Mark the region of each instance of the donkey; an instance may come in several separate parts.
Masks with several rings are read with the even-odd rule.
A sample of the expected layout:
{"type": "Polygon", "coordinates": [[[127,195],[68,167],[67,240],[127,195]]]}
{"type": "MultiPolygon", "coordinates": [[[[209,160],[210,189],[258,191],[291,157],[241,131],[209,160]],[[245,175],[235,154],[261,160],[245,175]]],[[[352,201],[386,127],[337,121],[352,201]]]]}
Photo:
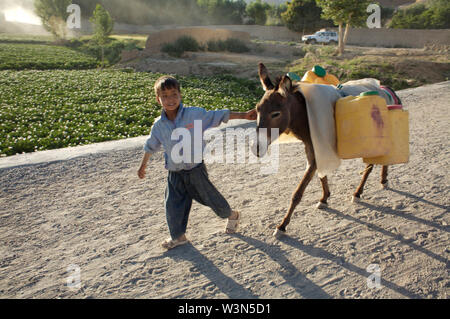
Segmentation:
{"type": "MultiPolygon", "coordinates": [[[[294,210],[299,203],[307,186],[317,170],[315,155],[309,126],[307,110],[305,97],[303,95],[291,81],[288,76],[284,76],[280,79],[274,85],[270,79],[267,68],[260,62],[258,72],[261,83],[265,91],[264,95],[256,107],[257,115],[257,145],[256,152],[258,157],[263,156],[267,149],[260,145],[260,129],[265,128],[267,133],[266,140],[267,147],[271,141],[271,128],[278,128],[281,135],[284,132],[289,132],[304,143],[305,150],[307,161],[307,168],[301,181],[293,194],[289,209],[282,221],[276,228],[274,236],[279,237],[286,233],[286,228],[289,223],[294,210]]],[[[327,207],[327,200],[330,196],[330,192],[326,175],[320,179],[323,191],[323,194],[316,207],[320,209],[327,207]]],[[[353,195],[353,201],[358,201],[362,193],[367,179],[373,168],[373,164],[367,165],[360,183],[353,195]]],[[[387,185],[388,166],[382,166],[381,175],[381,184],[384,189],[387,185]]]]}

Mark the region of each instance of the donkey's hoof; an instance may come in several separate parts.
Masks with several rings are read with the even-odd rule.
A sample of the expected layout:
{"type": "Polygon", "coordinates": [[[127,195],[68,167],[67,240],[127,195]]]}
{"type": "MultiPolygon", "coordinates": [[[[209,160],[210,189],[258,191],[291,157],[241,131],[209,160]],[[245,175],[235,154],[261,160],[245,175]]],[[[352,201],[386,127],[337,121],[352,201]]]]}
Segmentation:
{"type": "Polygon", "coordinates": [[[381,185],[381,189],[387,189],[388,187],[388,182],[383,183],[381,185]]]}
{"type": "Polygon", "coordinates": [[[277,228],[276,228],[273,234],[273,236],[277,238],[278,239],[282,238],[286,233],[286,232],[281,230],[277,228]]]}
{"type": "Polygon", "coordinates": [[[316,209],[324,209],[328,208],[328,204],[326,203],[321,202],[319,201],[316,206],[316,209]]]}
{"type": "Polygon", "coordinates": [[[361,198],[353,195],[352,198],[351,202],[354,203],[359,203],[361,200],[361,198]]]}

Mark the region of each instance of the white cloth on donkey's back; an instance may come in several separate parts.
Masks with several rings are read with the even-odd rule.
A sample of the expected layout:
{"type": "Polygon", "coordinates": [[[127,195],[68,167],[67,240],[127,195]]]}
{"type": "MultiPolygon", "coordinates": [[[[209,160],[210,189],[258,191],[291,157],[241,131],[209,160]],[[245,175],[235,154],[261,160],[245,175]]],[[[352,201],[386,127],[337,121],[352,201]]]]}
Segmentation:
{"type": "Polygon", "coordinates": [[[337,154],[335,124],[334,109],[336,101],[342,96],[337,92],[335,87],[329,85],[313,84],[302,82],[298,84],[301,92],[305,98],[312,143],[313,145],[317,168],[318,176],[323,177],[330,174],[340,166],[340,159],[337,154]]]}

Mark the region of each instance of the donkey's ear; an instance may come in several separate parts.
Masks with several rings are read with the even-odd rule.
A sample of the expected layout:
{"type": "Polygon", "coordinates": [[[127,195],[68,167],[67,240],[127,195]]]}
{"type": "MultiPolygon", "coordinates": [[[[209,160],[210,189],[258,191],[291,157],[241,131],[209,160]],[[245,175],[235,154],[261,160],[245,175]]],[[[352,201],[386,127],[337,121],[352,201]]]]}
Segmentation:
{"type": "Polygon", "coordinates": [[[280,82],[278,92],[281,95],[286,98],[291,91],[292,89],[292,84],[291,80],[288,76],[284,75],[283,76],[280,82]]]}
{"type": "Polygon", "coordinates": [[[275,87],[274,86],[269,77],[269,75],[266,67],[261,63],[259,63],[258,68],[258,72],[261,83],[264,90],[264,91],[271,90],[275,87]]]}

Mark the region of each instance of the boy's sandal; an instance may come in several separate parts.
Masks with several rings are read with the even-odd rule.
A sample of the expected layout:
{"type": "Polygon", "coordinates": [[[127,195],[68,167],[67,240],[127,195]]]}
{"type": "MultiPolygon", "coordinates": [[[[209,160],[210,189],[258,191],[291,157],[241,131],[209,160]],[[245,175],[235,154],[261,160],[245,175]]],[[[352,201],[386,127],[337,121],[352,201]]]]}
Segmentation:
{"type": "Polygon", "coordinates": [[[161,246],[167,250],[172,249],[178,246],[188,243],[188,240],[182,240],[176,239],[174,240],[170,238],[168,238],[163,242],[161,246]]]}
{"type": "Polygon", "coordinates": [[[235,233],[239,225],[240,221],[240,213],[238,212],[236,212],[238,215],[237,219],[228,219],[227,225],[226,226],[225,233],[230,234],[235,233]]]}

